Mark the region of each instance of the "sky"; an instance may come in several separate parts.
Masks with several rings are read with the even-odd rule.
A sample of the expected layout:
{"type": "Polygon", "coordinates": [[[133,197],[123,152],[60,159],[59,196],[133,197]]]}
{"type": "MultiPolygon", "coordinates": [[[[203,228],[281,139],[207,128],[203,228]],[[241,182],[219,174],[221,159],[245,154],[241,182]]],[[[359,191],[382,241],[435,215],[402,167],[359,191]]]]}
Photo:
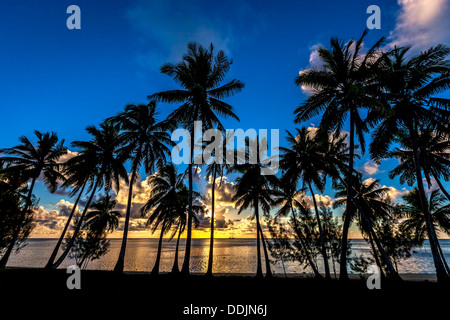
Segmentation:
{"type": "MultiPolygon", "coordinates": [[[[345,41],[359,37],[366,27],[367,6],[378,5],[381,10],[381,29],[370,31],[364,43],[372,44],[382,36],[387,36],[386,48],[407,45],[412,46],[412,52],[418,52],[439,43],[450,44],[450,0],[349,1],[318,0],[314,1],[198,1],[167,0],[163,1],[125,0],[108,1],[66,0],[52,1],[2,0],[0,4],[0,77],[1,103],[0,148],[17,145],[19,136],[25,135],[33,141],[33,130],[54,131],[66,141],[71,156],[76,155],[76,149],[69,147],[72,141],[90,139],[84,128],[89,125],[98,125],[104,119],[121,111],[127,103],[147,103],[147,96],[156,92],[177,88],[172,79],[160,73],[159,68],[165,62],[178,62],[186,51],[187,42],[194,41],[206,46],[212,43],[233,59],[233,65],[225,81],[235,78],[245,82],[245,89],[225,101],[234,106],[241,122],[231,119],[223,119],[224,128],[233,129],[278,129],[280,133],[280,145],[285,144],[285,131],[300,127],[318,127],[320,116],[298,125],[294,124],[293,110],[306,99],[308,92],[295,85],[294,80],[299,72],[319,63],[316,48],[328,45],[331,37],[336,36],[345,41]],[[81,10],[81,29],[68,30],[66,22],[70,15],[66,12],[68,5],[77,5],[81,10]]],[[[49,195],[42,182],[38,181],[35,194],[40,200],[36,216],[37,225],[31,237],[58,237],[75,200],[62,191],[49,195]]],[[[217,192],[216,233],[217,237],[254,237],[254,222],[249,219],[252,212],[248,210],[239,215],[231,200],[235,177],[227,176],[217,192]]],[[[389,187],[391,199],[398,201],[408,191],[408,187],[388,178],[388,172],[397,164],[396,160],[387,160],[378,165],[372,162],[366,153],[355,163],[366,179],[379,179],[381,185],[389,187]]],[[[150,188],[146,175],[141,171],[140,181],[136,185],[131,225],[131,237],[151,237],[137,211],[147,199],[150,188]]],[[[195,176],[195,188],[205,194],[203,202],[209,206],[211,184],[205,180],[204,171],[200,169],[195,176]]],[[[194,232],[195,237],[208,237],[209,216],[201,216],[201,228],[194,232]]],[[[124,210],[127,198],[127,188],[124,184],[115,196],[120,210],[124,210]]],[[[329,205],[334,201],[334,191],[328,185],[324,193],[316,196],[329,205]]],[[[159,119],[164,119],[177,105],[159,104],[159,119]]],[[[358,237],[358,231],[353,227],[349,236],[358,237]]],[[[334,214],[338,219],[343,212],[335,209],[334,214]]],[[[112,236],[121,237],[121,227],[112,236]]]]}

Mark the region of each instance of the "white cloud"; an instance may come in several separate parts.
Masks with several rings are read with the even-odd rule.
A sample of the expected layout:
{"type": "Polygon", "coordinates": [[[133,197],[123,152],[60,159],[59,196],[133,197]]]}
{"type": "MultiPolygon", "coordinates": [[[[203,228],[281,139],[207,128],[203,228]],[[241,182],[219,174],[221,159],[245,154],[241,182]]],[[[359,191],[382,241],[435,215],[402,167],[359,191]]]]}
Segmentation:
{"type": "Polygon", "coordinates": [[[390,47],[410,45],[415,49],[422,50],[440,43],[448,42],[450,35],[449,31],[450,29],[450,0],[397,0],[400,6],[400,10],[397,19],[395,29],[390,33],[389,38],[391,40],[390,47]]]}
{"type": "Polygon", "coordinates": [[[366,175],[374,175],[378,173],[379,171],[379,165],[374,162],[370,160],[369,159],[362,167],[362,169],[366,175]]]}

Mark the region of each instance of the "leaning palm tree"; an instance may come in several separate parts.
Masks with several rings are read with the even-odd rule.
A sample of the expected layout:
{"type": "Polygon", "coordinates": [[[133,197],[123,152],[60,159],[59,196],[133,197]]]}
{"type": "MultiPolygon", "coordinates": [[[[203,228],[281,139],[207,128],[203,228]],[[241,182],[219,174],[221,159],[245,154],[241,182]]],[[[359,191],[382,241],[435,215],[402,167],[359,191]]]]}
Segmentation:
{"type": "MultiPolygon", "coordinates": [[[[46,186],[52,192],[56,191],[59,182],[64,181],[64,176],[60,173],[61,166],[58,162],[61,156],[67,153],[67,148],[63,146],[64,140],[59,141],[57,134],[53,132],[42,133],[37,130],[34,132],[38,140],[35,146],[24,136],[20,137],[20,144],[12,148],[1,149],[0,152],[7,156],[0,158],[0,160],[10,165],[1,170],[5,173],[15,172],[31,180],[31,184],[29,188],[24,207],[19,213],[20,217],[19,221],[23,221],[32,204],[32,196],[35,184],[41,173],[46,186]]],[[[20,222],[15,228],[10,245],[0,261],[0,268],[4,268],[6,265],[21,231],[22,226],[20,222]]]]}
{"type": "MultiPolygon", "coordinates": [[[[399,215],[404,219],[401,224],[401,228],[413,234],[418,243],[423,243],[427,236],[427,229],[425,217],[421,207],[421,202],[418,189],[416,187],[410,192],[402,197],[406,204],[398,206],[399,215]]],[[[427,200],[428,210],[431,216],[435,230],[450,235],[450,205],[443,195],[437,190],[433,190],[427,200]]],[[[441,258],[442,258],[446,271],[450,272],[449,266],[446,261],[438,240],[438,250],[441,258]]]]}
{"type": "MultiPolygon", "coordinates": [[[[98,239],[105,237],[106,233],[113,232],[118,226],[121,215],[120,211],[114,209],[117,203],[117,200],[112,200],[110,195],[108,193],[106,196],[102,196],[94,203],[90,206],[91,210],[87,213],[85,217],[84,226],[91,234],[91,239],[92,243],[98,243],[98,239]]],[[[81,259],[80,266],[84,264],[85,260],[88,259],[92,252],[96,248],[86,248],[89,249],[85,251],[81,259]]]]}
{"type": "Polygon", "coordinates": [[[170,136],[165,130],[169,129],[168,121],[158,122],[157,115],[156,101],[152,101],[146,105],[127,105],[124,111],[120,113],[116,116],[107,120],[120,125],[122,131],[119,138],[120,143],[124,145],[122,151],[128,154],[131,161],[131,175],[128,193],[128,197],[123,234],[122,243],[117,262],[113,271],[119,272],[123,272],[130,216],[133,194],[133,186],[136,179],[139,168],[143,163],[146,174],[150,175],[154,173],[156,167],[160,167],[166,162],[166,156],[169,152],[168,146],[172,144],[170,136]]]}
{"type": "MultiPolygon", "coordinates": [[[[347,174],[347,185],[352,185],[352,174],[354,166],[355,133],[358,137],[362,153],[365,145],[364,133],[368,129],[358,109],[368,108],[377,103],[376,98],[379,87],[375,70],[379,67],[382,55],[379,50],[386,39],[381,38],[364,55],[362,52],[364,39],[367,33],[367,29],[358,41],[351,40],[346,43],[335,38],[330,41],[331,49],[322,47],[317,50],[323,65],[318,68],[312,68],[300,73],[295,81],[298,86],[307,86],[313,90],[313,94],[295,110],[296,117],[295,122],[300,123],[322,113],[322,117],[319,130],[329,132],[341,130],[346,122],[347,115],[349,119],[349,128],[350,150],[347,174]]],[[[345,218],[343,227],[340,263],[340,279],[348,280],[347,263],[348,232],[350,225],[350,220],[345,218]]],[[[352,202],[352,188],[348,188],[347,205],[346,209],[349,213],[348,217],[352,216],[354,209],[352,202]]]]}
{"type": "Polygon", "coordinates": [[[412,152],[416,182],[418,188],[424,214],[432,254],[438,280],[443,281],[450,280],[450,276],[446,271],[438,250],[438,243],[431,216],[426,205],[426,196],[422,178],[422,165],[419,153],[420,148],[418,144],[419,129],[426,127],[433,127],[439,132],[447,132],[449,118],[447,110],[450,106],[450,99],[438,98],[433,98],[433,96],[447,90],[450,84],[450,75],[448,71],[450,67],[450,63],[446,58],[450,52],[450,48],[443,45],[437,45],[409,59],[405,58],[410,48],[400,48],[393,51],[389,59],[385,59],[383,72],[379,74],[378,78],[384,87],[384,92],[380,97],[381,104],[376,108],[372,110],[368,117],[372,126],[376,126],[370,148],[373,159],[378,160],[389,156],[388,152],[398,133],[404,129],[408,135],[412,152]]]}
{"type": "Polygon", "coordinates": [[[221,100],[242,90],[244,83],[235,79],[222,85],[220,85],[232,65],[232,60],[228,58],[222,50],[215,54],[212,43],[208,49],[195,43],[188,43],[188,53],[183,56],[182,61],[176,64],[166,63],[161,68],[161,72],[171,77],[180,85],[181,89],[172,90],[161,92],[151,95],[148,99],[171,103],[178,103],[182,105],[169,115],[169,119],[173,120],[175,124],[180,125],[188,129],[190,133],[190,153],[188,169],[189,177],[190,205],[187,228],[187,234],[185,258],[182,269],[182,273],[189,274],[192,221],[193,217],[192,205],[193,201],[193,178],[192,168],[194,153],[194,125],[195,121],[201,121],[203,128],[211,128],[216,127],[223,132],[223,127],[218,116],[231,117],[239,120],[234,111],[233,107],[221,100]]]}
{"type": "MultiPolygon", "coordinates": [[[[382,270],[380,261],[378,257],[380,256],[390,275],[388,276],[399,281],[400,277],[394,268],[391,259],[387,254],[375,231],[376,227],[379,223],[393,218],[394,208],[389,197],[389,188],[385,187],[381,187],[378,180],[368,181],[363,181],[362,176],[359,174],[353,178],[354,200],[357,209],[354,213],[355,217],[351,217],[351,221],[357,218],[360,229],[363,235],[367,235],[369,239],[374,257],[378,267],[382,270]]],[[[334,209],[343,206],[346,202],[347,186],[342,182],[334,185],[337,192],[335,195],[336,200],[333,205],[334,209]]]]}
{"type": "Polygon", "coordinates": [[[96,166],[96,163],[89,163],[85,161],[70,162],[69,166],[67,163],[63,163],[63,173],[66,179],[61,187],[71,187],[72,189],[68,196],[74,196],[78,191],[78,195],[70,213],[67,219],[66,223],[47,263],[45,267],[46,269],[50,269],[54,263],[54,262],[68,230],[70,226],[75,213],[78,207],[78,204],[85,191],[86,187],[89,183],[92,173],[92,168],[96,166]]]}
{"type": "MultiPolygon", "coordinates": [[[[256,154],[256,161],[249,161],[243,164],[236,164],[229,171],[241,174],[236,180],[235,189],[235,193],[232,199],[235,203],[235,206],[239,208],[238,214],[249,208],[254,208],[254,217],[256,221],[257,233],[257,268],[256,277],[263,277],[261,261],[260,247],[262,242],[265,257],[266,277],[272,277],[269,258],[261,225],[260,220],[259,208],[261,207],[264,214],[268,215],[271,207],[275,204],[276,191],[274,190],[279,184],[278,178],[274,175],[265,175],[261,172],[266,168],[266,164],[262,163],[258,146],[257,150],[249,150],[256,154]]],[[[255,140],[258,141],[258,136],[255,140]]]]}
{"type": "MultiPolygon", "coordinates": [[[[432,186],[432,178],[436,181],[442,193],[450,200],[450,195],[446,190],[441,181],[441,177],[447,180],[450,175],[450,141],[447,135],[429,128],[425,128],[418,132],[417,144],[419,159],[423,173],[429,188],[432,186]]],[[[399,165],[389,172],[389,177],[392,179],[398,175],[401,184],[407,183],[409,186],[413,186],[416,180],[414,160],[414,156],[411,144],[411,140],[406,130],[401,130],[396,134],[395,141],[400,145],[392,151],[388,153],[389,158],[397,158],[400,162],[399,165]]]]}
{"type": "Polygon", "coordinates": [[[283,217],[291,215],[291,220],[294,226],[294,230],[305,253],[306,259],[308,263],[313,271],[316,278],[323,278],[318,271],[315,263],[312,258],[302,232],[301,232],[297,222],[298,218],[296,216],[295,211],[299,209],[305,209],[303,203],[304,191],[301,189],[297,191],[297,186],[286,179],[281,178],[282,184],[275,200],[274,206],[279,208],[277,215],[283,217]]]}
{"type": "Polygon", "coordinates": [[[323,191],[325,186],[327,155],[322,152],[323,150],[319,142],[311,131],[303,127],[302,129],[298,129],[295,136],[289,132],[287,132],[288,147],[280,147],[282,154],[280,166],[285,172],[283,178],[286,184],[292,184],[296,186],[301,180],[303,184],[303,188],[308,188],[312,198],[316,216],[322,249],[322,254],[324,262],[325,275],[326,279],[331,279],[330,273],[325,240],[325,236],[322,229],[322,225],[313,186],[313,184],[317,187],[319,191],[323,191]]]}
{"type": "Polygon", "coordinates": [[[67,172],[78,173],[83,176],[89,176],[89,184],[88,191],[90,195],[73,233],[63,253],[52,266],[54,270],[62,263],[71,249],[80,230],[90,205],[97,190],[103,187],[107,195],[114,186],[118,193],[121,178],[128,184],[128,178],[126,170],[123,164],[125,160],[125,156],[118,152],[119,148],[119,137],[120,127],[115,124],[104,122],[97,128],[94,126],[88,126],[86,130],[93,138],[89,141],[76,141],[72,142],[72,146],[80,149],[80,154],[67,162],[67,172]]]}

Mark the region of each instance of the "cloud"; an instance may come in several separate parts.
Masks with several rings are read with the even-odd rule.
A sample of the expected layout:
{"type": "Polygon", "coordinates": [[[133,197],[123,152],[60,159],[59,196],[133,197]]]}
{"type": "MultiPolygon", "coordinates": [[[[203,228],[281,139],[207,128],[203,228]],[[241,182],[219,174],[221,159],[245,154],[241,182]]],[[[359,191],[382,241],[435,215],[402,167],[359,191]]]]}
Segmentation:
{"type": "MultiPolygon", "coordinates": [[[[326,207],[332,207],[334,201],[331,197],[327,195],[323,195],[315,194],[315,198],[318,206],[320,206],[322,205],[326,207]]],[[[304,197],[305,202],[307,203],[308,207],[313,208],[314,206],[314,202],[312,196],[306,195],[304,197]]]]}
{"type": "Polygon", "coordinates": [[[439,43],[447,43],[450,37],[450,19],[447,18],[450,16],[450,0],[397,0],[400,7],[394,30],[390,32],[389,38],[391,41],[389,47],[413,45],[413,49],[422,50],[439,43]]]}
{"type": "Polygon", "coordinates": [[[243,1],[233,3],[233,10],[224,10],[219,3],[212,5],[209,1],[194,0],[183,2],[173,0],[155,1],[138,0],[125,14],[132,27],[137,32],[143,50],[137,56],[137,60],[140,65],[152,69],[158,69],[163,63],[179,61],[186,50],[187,42],[195,41],[207,47],[212,42],[216,49],[224,50],[225,54],[230,54],[232,45],[237,41],[241,41],[245,38],[245,34],[249,35],[260,32],[264,25],[264,21],[249,4],[243,1]]]}
{"type": "MultiPolygon", "coordinates": [[[[60,216],[68,217],[72,211],[73,207],[74,204],[66,200],[62,199],[55,205],[58,207],[60,216]]],[[[77,211],[79,211],[78,205],[77,207],[77,211]]]]}
{"type": "MultiPolygon", "coordinates": [[[[299,75],[301,75],[306,72],[313,68],[320,68],[323,64],[323,63],[319,55],[318,49],[323,46],[319,43],[314,45],[309,48],[310,52],[309,61],[309,66],[306,68],[299,71],[299,75]]],[[[312,95],[314,93],[314,89],[313,88],[306,85],[301,85],[301,88],[302,92],[308,95],[312,95]]]]}
{"type": "Polygon", "coordinates": [[[362,170],[365,175],[367,175],[371,176],[377,174],[379,171],[379,165],[374,162],[370,160],[368,160],[360,169],[362,170]]]}
{"type": "MultiPolygon", "coordinates": [[[[216,207],[229,207],[234,208],[234,202],[232,199],[235,193],[235,183],[228,180],[228,177],[224,176],[221,182],[220,178],[216,179],[215,196],[215,203],[216,207]]],[[[210,177],[209,181],[205,188],[203,199],[206,204],[210,205],[212,201],[212,177],[210,177]]]]}
{"type": "Polygon", "coordinates": [[[401,199],[402,196],[407,194],[411,191],[404,188],[403,188],[400,190],[396,189],[395,187],[389,186],[390,187],[383,185],[382,188],[388,188],[387,195],[390,199],[390,200],[394,202],[401,199]]]}
{"type": "Polygon", "coordinates": [[[80,154],[79,153],[79,152],[69,150],[68,149],[66,154],[61,156],[57,161],[59,163],[64,163],[70,159],[80,154]]]}
{"type": "MultiPolygon", "coordinates": [[[[152,189],[149,180],[151,176],[147,176],[143,181],[138,173],[135,182],[133,186],[132,207],[131,205],[130,215],[132,219],[136,219],[141,218],[140,210],[144,204],[148,201],[151,189],[152,189]]],[[[128,200],[128,194],[129,188],[122,179],[121,181],[120,179],[119,192],[114,194],[113,199],[117,201],[116,210],[122,210],[122,216],[125,217],[127,204],[128,200]]]]}

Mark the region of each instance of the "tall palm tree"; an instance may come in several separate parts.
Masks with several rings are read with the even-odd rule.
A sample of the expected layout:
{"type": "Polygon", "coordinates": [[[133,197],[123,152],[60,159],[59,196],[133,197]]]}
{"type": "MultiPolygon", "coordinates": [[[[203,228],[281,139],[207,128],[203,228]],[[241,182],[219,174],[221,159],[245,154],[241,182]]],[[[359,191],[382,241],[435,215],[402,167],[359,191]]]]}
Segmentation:
{"type": "MultiPolygon", "coordinates": [[[[405,219],[401,224],[401,228],[414,234],[415,239],[420,243],[423,243],[427,236],[427,229],[426,222],[421,205],[419,189],[415,188],[410,192],[402,197],[406,204],[400,205],[398,209],[401,215],[405,219]]],[[[437,190],[433,190],[427,200],[428,211],[432,217],[434,229],[443,233],[450,234],[450,205],[443,195],[437,190]]],[[[450,273],[450,270],[438,240],[438,250],[441,258],[442,258],[446,271],[450,273]]]]}
{"type": "Polygon", "coordinates": [[[126,106],[124,111],[112,118],[107,120],[119,124],[122,130],[119,139],[123,147],[122,151],[129,155],[131,162],[131,176],[129,186],[124,228],[121,248],[119,254],[118,260],[113,271],[119,272],[123,271],[130,217],[133,194],[133,186],[140,166],[143,164],[146,173],[150,175],[154,173],[156,166],[160,167],[166,162],[166,156],[169,152],[168,146],[172,144],[170,136],[166,131],[170,128],[167,121],[158,122],[157,115],[156,101],[152,101],[146,105],[142,104],[138,105],[131,104],[126,106]]]}
{"type": "MultiPolygon", "coordinates": [[[[32,204],[32,195],[36,181],[40,177],[41,173],[46,186],[52,193],[56,191],[59,182],[63,181],[64,177],[60,171],[61,166],[58,162],[61,156],[67,153],[67,148],[63,146],[64,140],[59,141],[57,134],[53,132],[42,133],[36,130],[34,132],[37,138],[36,145],[33,145],[24,135],[18,139],[22,143],[12,148],[1,149],[0,152],[8,156],[0,158],[0,160],[5,162],[11,165],[1,170],[4,172],[18,172],[31,180],[31,184],[29,188],[24,208],[18,214],[22,217],[18,220],[22,222],[32,204]]],[[[7,250],[0,261],[0,269],[5,267],[21,231],[22,226],[20,222],[15,228],[11,242],[7,250]]]]}
{"type": "Polygon", "coordinates": [[[281,186],[279,192],[275,201],[274,206],[279,208],[277,215],[278,216],[284,217],[290,214],[291,216],[291,220],[294,225],[294,230],[305,253],[306,259],[314,273],[315,278],[322,278],[316,267],[316,265],[313,260],[310,253],[302,232],[301,233],[297,222],[297,218],[295,212],[296,209],[303,209],[303,205],[301,200],[304,195],[304,190],[297,190],[297,186],[295,184],[291,183],[285,178],[281,177],[281,186]]]}
{"type": "MultiPolygon", "coordinates": [[[[429,128],[425,128],[418,132],[417,144],[419,159],[423,173],[429,187],[432,187],[432,178],[436,181],[442,193],[450,200],[450,195],[446,190],[440,180],[442,176],[447,180],[450,175],[450,154],[448,150],[450,149],[450,141],[446,135],[429,128]]],[[[411,140],[406,130],[401,130],[396,134],[395,141],[400,145],[392,151],[388,153],[389,157],[397,158],[400,162],[398,166],[389,172],[389,177],[392,179],[399,175],[401,184],[407,183],[409,186],[413,186],[416,181],[414,158],[414,154],[411,145],[411,140]]]]}
{"type": "Polygon", "coordinates": [[[61,264],[71,249],[78,233],[82,226],[84,219],[97,190],[103,187],[107,195],[114,186],[118,193],[121,178],[128,184],[128,178],[126,170],[123,164],[125,160],[126,155],[119,153],[119,135],[120,129],[119,125],[107,122],[103,122],[97,129],[95,126],[89,126],[85,129],[93,138],[89,141],[75,141],[71,143],[73,147],[80,149],[80,154],[67,162],[67,172],[75,174],[79,173],[82,176],[89,175],[89,183],[88,192],[90,192],[89,198],[80,217],[79,222],[76,226],[72,237],[69,241],[63,253],[52,266],[54,270],[61,264]]]}
{"type": "Polygon", "coordinates": [[[201,121],[203,128],[217,128],[223,132],[223,127],[218,116],[231,117],[239,120],[234,111],[233,107],[221,100],[242,90],[244,83],[235,79],[221,85],[232,64],[232,60],[228,58],[222,50],[215,54],[212,43],[208,49],[195,43],[188,43],[188,53],[183,56],[182,61],[176,64],[166,63],[161,68],[161,72],[171,77],[180,85],[181,89],[171,90],[153,94],[148,98],[170,103],[181,103],[181,106],[169,115],[169,119],[189,130],[190,134],[190,154],[188,171],[189,175],[190,206],[188,220],[185,258],[182,269],[183,274],[189,274],[191,238],[193,213],[192,209],[193,197],[193,182],[192,169],[194,153],[194,121],[201,121]]]}
{"type": "MultiPolygon", "coordinates": [[[[378,251],[383,261],[387,267],[390,277],[394,279],[401,279],[394,268],[391,259],[387,254],[375,231],[375,226],[381,221],[393,218],[394,208],[388,196],[389,188],[380,186],[379,180],[375,180],[366,182],[362,180],[362,176],[359,174],[353,178],[354,198],[357,209],[354,213],[357,218],[360,229],[363,235],[367,235],[376,261],[382,271],[381,264],[378,258],[378,251]],[[375,249],[375,244],[378,250],[375,249]]],[[[337,192],[335,196],[337,199],[333,205],[336,208],[342,206],[346,203],[347,186],[342,182],[335,185],[337,192]]],[[[352,220],[356,217],[351,217],[352,220]]]]}
{"type": "MultiPolygon", "coordinates": [[[[377,41],[366,53],[362,53],[364,39],[367,33],[366,29],[358,41],[351,40],[346,43],[336,38],[332,38],[330,42],[331,48],[327,49],[322,47],[317,50],[323,65],[318,68],[312,68],[300,73],[295,81],[298,86],[309,86],[314,92],[295,111],[296,117],[294,122],[299,123],[307,120],[323,112],[319,129],[326,132],[339,131],[343,128],[348,115],[349,121],[349,136],[350,150],[347,174],[347,185],[352,185],[352,174],[354,165],[355,133],[358,137],[362,153],[365,145],[364,133],[368,129],[358,109],[368,108],[377,103],[376,98],[379,88],[375,70],[379,67],[380,55],[379,49],[385,41],[384,37],[377,41]]],[[[345,218],[343,227],[340,263],[340,279],[348,280],[347,263],[348,230],[350,226],[350,220],[345,218]]],[[[352,188],[348,188],[347,205],[346,210],[350,213],[346,216],[351,217],[354,210],[352,202],[353,197],[352,188]]]]}
{"type": "MultiPolygon", "coordinates": [[[[118,226],[121,215],[120,211],[114,209],[117,203],[117,200],[111,200],[111,196],[108,194],[101,197],[94,203],[90,206],[91,210],[87,213],[85,217],[84,226],[88,229],[91,234],[92,240],[93,243],[97,243],[98,239],[105,236],[105,234],[109,232],[113,232],[118,226]]],[[[91,250],[96,248],[88,248],[81,259],[80,266],[82,266],[85,261],[91,254],[91,250]]]]}
{"type": "MultiPolygon", "coordinates": [[[[163,167],[155,174],[150,177],[149,182],[153,187],[150,193],[150,197],[146,204],[140,210],[142,217],[150,213],[150,215],[147,221],[147,225],[152,225],[152,233],[161,227],[156,260],[151,274],[157,275],[159,272],[159,267],[161,254],[163,235],[168,232],[177,219],[181,212],[185,213],[185,207],[183,202],[186,198],[179,194],[185,190],[183,174],[178,174],[176,167],[173,163],[169,163],[163,167]]],[[[198,206],[193,205],[194,209],[198,211],[198,206]]],[[[195,193],[197,199],[199,194],[195,193]]]]}
{"type": "Polygon", "coordinates": [[[450,104],[450,99],[434,98],[432,96],[447,90],[450,84],[450,76],[448,72],[450,64],[445,58],[450,53],[450,49],[443,45],[437,45],[409,59],[405,58],[410,48],[400,48],[393,51],[389,59],[385,59],[383,72],[377,75],[384,87],[384,94],[380,96],[380,101],[385,102],[372,110],[368,117],[371,125],[376,125],[374,136],[370,149],[373,159],[377,160],[387,157],[389,149],[397,134],[401,129],[405,129],[409,137],[414,161],[415,176],[424,214],[432,254],[438,280],[443,281],[450,280],[450,276],[446,271],[438,250],[437,236],[426,203],[426,197],[422,177],[422,166],[419,153],[418,136],[420,128],[431,126],[442,132],[446,132],[448,128],[448,108],[450,104]]]}
{"type": "Polygon", "coordinates": [[[279,147],[282,153],[282,157],[280,162],[280,166],[285,172],[283,178],[288,181],[284,182],[296,185],[302,180],[303,188],[308,188],[311,194],[314,206],[320,237],[322,248],[322,254],[324,262],[325,275],[326,279],[331,279],[330,273],[325,240],[315,194],[312,185],[313,184],[322,192],[325,186],[326,168],[326,155],[321,151],[323,150],[311,131],[304,127],[298,130],[295,136],[289,132],[287,132],[288,147],[279,147]]]}
{"type": "MultiPolygon", "coordinates": [[[[262,242],[265,257],[266,277],[272,277],[270,262],[260,221],[259,207],[265,215],[269,214],[270,209],[275,203],[276,191],[274,190],[279,184],[278,178],[274,175],[263,175],[261,171],[267,166],[261,162],[259,150],[259,145],[258,150],[254,150],[257,156],[255,163],[235,164],[230,170],[230,172],[236,172],[242,174],[236,180],[235,189],[235,193],[232,199],[235,203],[235,207],[239,207],[238,214],[249,208],[253,208],[256,221],[257,230],[257,268],[256,277],[263,277],[261,261],[260,247],[262,242]]],[[[258,141],[258,136],[255,140],[258,141]]]]}
{"type": "MultiPolygon", "coordinates": [[[[218,186],[216,186],[220,188],[222,183],[225,172],[231,168],[231,165],[227,162],[227,156],[229,160],[229,154],[236,162],[236,155],[234,151],[227,149],[225,144],[221,145],[221,150],[214,149],[211,154],[212,158],[206,169],[206,178],[209,182],[211,179],[211,215],[210,238],[210,248],[209,252],[208,265],[206,275],[211,276],[213,271],[214,243],[215,212],[215,196],[216,180],[220,179],[218,186]]],[[[221,134],[221,131],[216,130],[221,134]]]]}

